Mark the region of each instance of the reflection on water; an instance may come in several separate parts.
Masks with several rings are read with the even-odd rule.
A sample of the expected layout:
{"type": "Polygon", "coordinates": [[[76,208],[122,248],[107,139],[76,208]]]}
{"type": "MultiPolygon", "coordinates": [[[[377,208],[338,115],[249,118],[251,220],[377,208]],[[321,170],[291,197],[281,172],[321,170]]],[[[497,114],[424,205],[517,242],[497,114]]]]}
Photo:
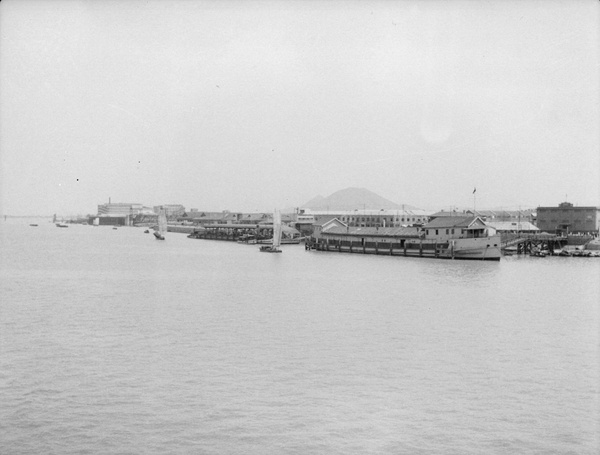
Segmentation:
{"type": "Polygon", "coordinates": [[[261,255],[256,247],[225,242],[192,240],[176,233],[159,243],[141,229],[79,226],[62,229],[41,225],[37,228],[8,223],[1,224],[0,339],[0,453],[325,453],[598,453],[598,313],[600,260],[577,258],[503,258],[501,262],[460,261],[306,252],[302,246],[284,246],[283,255],[261,255]]]}
{"type": "Polygon", "coordinates": [[[486,261],[450,261],[452,264],[446,264],[447,261],[433,261],[433,264],[424,271],[432,279],[436,280],[441,286],[464,286],[464,285],[489,287],[496,285],[496,277],[498,277],[502,269],[502,263],[486,261]]]}

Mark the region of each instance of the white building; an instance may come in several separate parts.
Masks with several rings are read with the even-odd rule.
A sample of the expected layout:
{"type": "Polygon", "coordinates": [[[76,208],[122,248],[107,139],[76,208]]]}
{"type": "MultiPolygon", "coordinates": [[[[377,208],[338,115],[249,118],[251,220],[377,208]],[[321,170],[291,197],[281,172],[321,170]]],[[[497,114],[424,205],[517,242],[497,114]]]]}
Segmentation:
{"type": "Polygon", "coordinates": [[[497,231],[492,227],[487,225],[480,217],[466,216],[446,216],[436,218],[422,227],[426,239],[442,242],[454,239],[471,238],[485,237],[495,235],[497,231]]]}
{"type": "Polygon", "coordinates": [[[167,218],[175,217],[179,217],[184,215],[186,211],[184,206],[180,204],[164,204],[166,205],[154,206],[153,209],[154,213],[158,214],[160,209],[164,207],[167,218]]]}
{"type": "Polygon", "coordinates": [[[330,218],[334,217],[351,227],[398,227],[416,225],[421,225],[427,223],[432,212],[416,209],[410,210],[404,209],[358,210],[345,211],[341,210],[333,210],[321,211],[304,209],[297,216],[299,224],[303,220],[313,219],[313,223],[318,223],[321,218],[330,218]]]}
{"type": "Polygon", "coordinates": [[[138,203],[109,203],[105,204],[98,204],[98,216],[120,216],[137,215],[143,213],[144,209],[145,209],[143,205],[138,203]]]}

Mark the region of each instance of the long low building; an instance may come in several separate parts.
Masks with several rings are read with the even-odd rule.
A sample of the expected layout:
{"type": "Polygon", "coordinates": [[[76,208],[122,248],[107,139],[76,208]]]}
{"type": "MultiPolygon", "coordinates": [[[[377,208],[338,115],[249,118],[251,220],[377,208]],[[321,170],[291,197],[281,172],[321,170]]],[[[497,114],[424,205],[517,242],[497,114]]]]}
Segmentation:
{"type": "Polygon", "coordinates": [[[363,210],[320,210],[300,209],[295,217],[294,227],[306,235],[312,235],[315,224],[321,224],[335,218],[339,220],[349,227],[396,227],[417,226],[425,224],[429,219],[430,212],[418,209],[387,209],[373,210],[369,209],[363,210]]]}
{"type": "Polygon", "coordinates": [[[143,206],[143,204],[137,203],[112,203],[111,202],[104,204],[98,204],[98,215],[113,216],[133,216],[146,213],[147,214],[151,214],[155,212],[151,208],[143,206]]]}
{"type": "Polygon", "coordinates": [[[353,210],[349,211],[337,210],[318,211],[316,210],[302,210],[298,215],[298,221],[303,219],[308,221],[311,216],[314,223],[318,223],[323,220],[336,218],[351,227],[398,227],[411,225],[415,224],[420,225],[425,224],[429,219],[430,212],[418,209],[407,210],[397,209],[390,209],[372,210],[368,209],[366,210],[353,210]]]}

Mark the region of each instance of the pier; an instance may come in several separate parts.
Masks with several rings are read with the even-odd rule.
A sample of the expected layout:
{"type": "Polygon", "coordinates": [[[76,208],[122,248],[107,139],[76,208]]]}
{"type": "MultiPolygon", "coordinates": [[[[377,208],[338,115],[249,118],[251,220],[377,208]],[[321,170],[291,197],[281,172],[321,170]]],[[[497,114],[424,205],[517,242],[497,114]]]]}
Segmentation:
{"type": "Polygon", "coordinates": [[[189,238],[218,240],[235,241],[246,238],[252,239],[258,241],[272,238],[273,229],[272,225],[244,224],[214,224],[212,225],[207,225],[189,235],[189,238]]]}
{"type": "Polygon", "coordinates": [[[563,248],[567,245],[568,241],[567,236],[562,236],[550,234],[503,234],[501,246],[502,251],[504,254],[507,250],[519,254],[530,254],[533,252],[546,250],[552,253],[563,248]]]}
{"type": "MultiPolygon", "coordinates": [[[[194,239],[220,240],[227,241],[235,241],[243,243],[270,243],[273,237],[273,224],[213,224],[197,228],[187,237],[194,239]]],[[[302,240],[298,231],[287,226],[282,226],[282,233],[281,244],[298,244],[302,240]]]]}

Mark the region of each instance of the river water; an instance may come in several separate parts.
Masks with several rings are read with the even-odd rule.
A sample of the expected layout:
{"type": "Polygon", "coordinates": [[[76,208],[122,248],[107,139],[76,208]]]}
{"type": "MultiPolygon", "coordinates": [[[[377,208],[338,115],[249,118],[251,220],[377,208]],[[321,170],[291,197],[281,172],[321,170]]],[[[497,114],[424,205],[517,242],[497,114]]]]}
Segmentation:
{"type": "Polygon", "coordinates": [[[283,246],[283,254],[261,254],[257,247],[226,242],[187,239],[184,234],[170,234],[163,243],[139,228],[76,226],[60,229],[43,219],[38,227],[29,227],[30,220],[1,220],[0,345],[0,454],[187,454],[509,454],[596,454],[600,452],[600,365],[599,354],[600,258],[507,257],[496,263],[307,252],[302,245],[283,246]]]}

